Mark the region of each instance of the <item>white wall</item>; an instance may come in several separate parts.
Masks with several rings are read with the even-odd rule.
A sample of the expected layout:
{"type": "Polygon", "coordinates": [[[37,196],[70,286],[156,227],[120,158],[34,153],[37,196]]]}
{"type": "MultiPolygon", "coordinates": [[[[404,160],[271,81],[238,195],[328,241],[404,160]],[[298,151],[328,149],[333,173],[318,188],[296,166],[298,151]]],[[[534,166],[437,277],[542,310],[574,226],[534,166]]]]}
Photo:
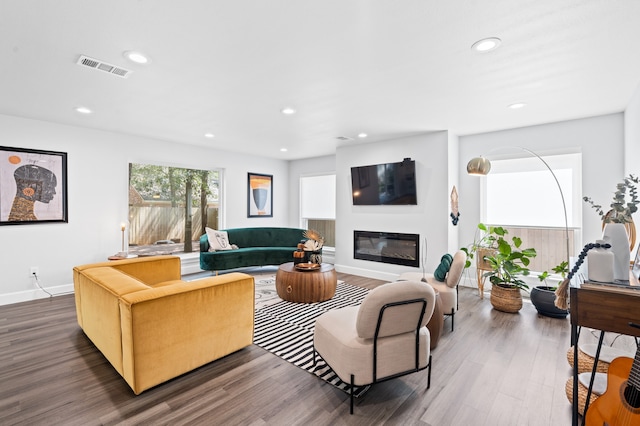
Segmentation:
{"type": "MultiPolygon", "coordinates": [[[[42,284],[55,292],[71,289],[73,265],[104,260],[120,249],[120,223],[126,220],[128,212],[127,187],[128,162],[151,163],[206,169],[220,167],[225,169],[224,191],[227,213],[223,227],[264,226],[299,226],[299,176],[337,172],[336,267],[340,271],[389,280],[411,268],[353,259],[353,229],[421,234],[429,239],[427,270],[434,270],[442,254],[472,242],[479,216],[478,181],[466,175],[466,162],[474,156],[488,152],[495,147],[514,145],[530,149],[540,154],[579,149],[583,154],[583,193],[597,200],[608,201],[617,182],[628,173],[639,173],[636,161],[640,143],[640,88],[624,114],[617,114],[483,134],[457,137],[447,131],[377,143],[340,147],[335,155],[288,162],[205,148],[0,115],[0,146],[68,152],[68,172],[69,224],[53,224],[0,226],[0,305],[47,296],[36,288],[28,273],[30,266],[39,266],[42,284]],[[350,167],[401,160],[409,156],[417,161],[418,206],[352,206],[350,190],[350,167]],[[247,218],[247,172],[274,174],[274,218],[247,218]],[[460,223],[454,228],[450,220],[449,196],[452,184],[456,184],[460,198],[460,223]]],[[[585,205],[583,209],[584,243],[600,237],[600,222],[593,210],[585,205]]]]}
{"type": "Polygon", "coordinates": [[[29,266],[39,266],[41,284],[56,293],[71,290],[73,265],[103,261],[121,249],[120,224],[128,218],[128,162],[163,164],[200,169],[225,168],[224,194],[227,212],[224,227],[265,226],[289,226],[289,179],[287,162],[218,150],[87,129],[0,115],[0,146],[67,152],[68,156],[68,223],[0,226],[0,304],[12,303],[46,296],[36,286],[29,274],[29,266]],[[247,218],[247,172],[270,174],[274,176],[274,218],[247,218]]]}
{"type": "MultiPolygon", "coordinates": [[[[596,201],[604,205],[610,200],[616,184],[624,177],[624,122],[622,113],[608,115],[495,132],[460,137],[460,185],[459,189],[461,217],[460,222],[460,246],[466,246],[473,241],[477,224],[480,220],[480,178],[466,175],[466,163],[473,157],[484,154],[498,147],[516,146],[532,150],[540,155],[565,152],[582,152],[582,194],[592,197],[596,201]]],[[[583,225],[582,243],[586,244],[600,238],[601,234],[601,226],[600,217],[585,202],[582,209],[583,225]]],[[[530,206],[535,210],[545,206],[530,206]]],[[[515,154],[522,150],[512,148],[515,154]]],[[[504,204],[508,209],[508,197],[504,204]]],[[[509,149],[498,151],[503,154],[509,149]]]]}
{"type": "Polygon", "coordinates": [[[434,270],[442,255],[447,252],[448,242],[448,230],[450,226],[448,204],[450,190],[447,186],[448,180],[448,132],[439,132],[430,134],[363,145],[341,146],[336,153],[336,215],[336,267],[338,271],[387,280],[394,280],[401,272],[421,270],[411,267],[353,259],[353,230],[407,233],[419,234],[421,243],[426,236],[428,240],[428,253],[427,270],[434,270]],[[401,161],[408,156],[416,161],[417,194],[418,206],[356,206],[352,205],[350,167],[401,161]]]}
{"type": "Polygon", "coordinates": [[[633,95],[629,104],[624,113],[625,133],[625,150],[624,165],[625,175],[633,174],[640,177],[640,84],[633,95]]]}
{"type": "MultiPolygon", "coordinates": [[[[459,177],[460,173],[459,158],[459,137],[448,132],[448,186],[450,195],[453,188],[455,186],[459,197],[459,177]]],[[[449,227],[448,238],[448,252],[453,255],[460,247],[459,242],[459,229],[458,225],[452,225],[449,227]]],[[[451,208],[451,203],[449,203],[449,213],[452,213],[451,208]]]]}
{"type": "MultiPolygon", "coordinates": [[[[625,176],[632,174],[640,178],[640,84],[634,93],[628,106],[624,113],[625,135],[625,149],[624,164],[625,176]]],[[[640,217],[636,214],[635,220],[636,227],[640,226],[640,217]]],[[[639,242],[632,251],[632,256],[638,248],[639,242]]]]}

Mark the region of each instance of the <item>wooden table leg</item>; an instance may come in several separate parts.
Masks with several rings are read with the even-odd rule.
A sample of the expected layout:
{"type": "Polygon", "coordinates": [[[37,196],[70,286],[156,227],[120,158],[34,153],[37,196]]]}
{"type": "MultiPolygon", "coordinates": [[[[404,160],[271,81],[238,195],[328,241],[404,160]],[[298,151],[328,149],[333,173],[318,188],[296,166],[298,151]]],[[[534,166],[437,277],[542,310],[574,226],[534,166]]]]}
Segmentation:
{"type": "Polygon", "coordinates": [[[484,279],[482,275],[482,270],[480,269],[476,269],[477,275],[477,281],[479,293],[480,298],[483,299],[484,295],[484,279]]]}

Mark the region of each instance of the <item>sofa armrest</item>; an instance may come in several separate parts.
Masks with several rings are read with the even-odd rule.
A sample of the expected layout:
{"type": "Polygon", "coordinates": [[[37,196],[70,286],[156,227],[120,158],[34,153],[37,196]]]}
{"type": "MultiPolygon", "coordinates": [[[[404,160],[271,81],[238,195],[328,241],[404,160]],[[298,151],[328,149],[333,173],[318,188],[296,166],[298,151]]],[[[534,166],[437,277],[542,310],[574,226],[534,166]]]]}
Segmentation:
{"type": "Polygon", "coordinates": [[[139,258],[127,259],[113,262],[112,267],[121,271],[151,286],[167,281],[181,279],[181,259],[177,256],[170,256],[162,255],[160,256],[154,256],[139,258]]]}
{"type": "Polygon", "coordinates": [[[123,376],[137,395],[144,390],[252,344],[254,319],[254,280],[252,276],[240,273],[232,273],[194,281],[159,287],[123,295],[120,300],[120,310],[123,346],[123,376]]]}
{"type": "Polygon", "coordinates": [[[208,252],[210,246],[208,241],[208,237],[207,234],[205,234],[201,236],[199,241],[200,245],[200,252],[208,252]]]}
{"type": "Polygon", "coordinates": [[[100,267],[108,267],[116,269],[148,285],[154,285],[162,282],[181,279],[181,259],[177,256],[166,256],[157,256],[141,257],[81,265],[74,267],[74,273],[80,273],[88,269],[100,267]]]}
{"type": "Polygon", "coordinates": [[[74,295],[76,303],[76,311],[78,323],[85,333],[110,362],[118,372],[122,372],[122,351],[119,296],[129,293],[136,293],[150,289],[150,287],[122,272],[109,267],[109,263],[105,262],[99,266],[88,268],[78,267],[74,268],[74,295]]]}

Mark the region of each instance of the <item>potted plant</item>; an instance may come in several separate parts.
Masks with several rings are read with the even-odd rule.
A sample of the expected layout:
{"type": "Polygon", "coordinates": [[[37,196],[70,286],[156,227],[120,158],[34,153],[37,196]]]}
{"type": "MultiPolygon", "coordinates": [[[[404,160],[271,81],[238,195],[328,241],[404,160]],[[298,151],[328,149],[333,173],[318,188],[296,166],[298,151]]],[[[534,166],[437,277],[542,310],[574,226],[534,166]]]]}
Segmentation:
{"type": "Polygon", "coordinates": [[[476,239],[472,244],[466,247],[462,247],[461,250],[465,252],[467,256],[467,260],[465,264],[465,268],[470,267],[473,259],[477,254],[477,262],[479,263],[484,262],[484,256],[493,252],[497,247],[497,240],[499,236],[504,236],[507,232],[504,228],[500,227],[488,226],[482,223],[478,223],[477,228],[484,233],[480,239],[476,239]]]}
{"type": "Polygon", "coordinates": [[[637,194],[636,184],[639,184],[639,179],[632,174],[624,178],[622,182],[617,184],[612,203],[610,204],[611,210],[605,213],[601,205],[595,204],[593,200],[589,197],[585,196],[583,200],[592,206],[603,220],[603,223],[633,223],[632,214],[636,212],[640,203],[637,194]],[[625,200],[628,193],[630,200],[625,200]]]}
{"type": "MultiPolygon", "coordinates": [[[[555,292],[558,286],[550,286],[546,281],[550,275],[548,271],[545,271],[538,276],[539,280],[545,285],[534,286],[531,290],[530,295],[531,301],[539,314],[553,318],[565,318],[568,314],[567,310],[557,308],[555,305],[555,292]]],[[[569,271],[568,267],[568,263],[566,260],[552,268],[553,273],[560,275],[562,279],[561,281],[565,279],[569,271]]]]}
{"type": "Polygon", "coordinates": [[[602,219],[603,225],[603,238],[606,242],[611,244],[611,249],[614,254],[614,279],[623,281],[628,280],[628,271],[630,259],[630,252],[635,242],[635,226],[633,222],[632,216],[638,209],[639,200],[636,186],[639,182],[638,178],[631,174],[624,178],[623,181],[617,184],[612,201],[610,205],[611,209],[606,214],[601,205],[597,204],[589,197],[583,197],[584,201],[591,205],[602,219]]]}
{"type": "Polygon", "coordinates": [[[504,234],[495,236],[496,250],[492,255],[484,257],[492,269],[482,275],[488,277],[492,285],[490,301],[494,309],[504,312],[515,313],[522,308],[522,297],[521,290],[528,290],[529,286],[521,277],[529,275],[530,271],[528,266],[532,258],[537,256],[535,248],[520,249],[523,241],[518,237],[513,236],[509,242],[506,238],[506,230],[504,234]]]}
{"type": "Polygon", "coordinates": [[[477,226],[476,237],[478,231],[482,231],[482,235],[479,239],[475,237],[473,242],[470,246],[460,248],[467,255],[467,259],[465,263],[465,269],[470,267],[474,258],[476,259],[476,266],[477,276],[476,276],[480,297],[483,298],[484,294],[484,278],[481,272],[491,270],[491,266],[485,261],[486,257],[493,255],[497,248],[497,241],[500,236],[504,236],[507,232],[504,228],[500,227],[488,226],[480,222],[477,226]]]}

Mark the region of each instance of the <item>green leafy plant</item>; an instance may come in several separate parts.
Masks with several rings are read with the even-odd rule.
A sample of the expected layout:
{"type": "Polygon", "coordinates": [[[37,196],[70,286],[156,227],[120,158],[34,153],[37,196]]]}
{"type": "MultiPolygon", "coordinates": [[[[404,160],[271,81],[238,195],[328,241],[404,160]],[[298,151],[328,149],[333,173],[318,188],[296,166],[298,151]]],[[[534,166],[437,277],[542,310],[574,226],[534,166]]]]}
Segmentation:
{"type": "Polygon", "coordinates": [[[461,250],[465,252],[467,256],[465,267],[466,268],[470,267],[475,256],[483,249],[496,249],[498,238],[502,237],[509,232],[502,227],[488,226],[482,223],[478,223],[477,228],[484,233],[481,238],[477,239],[470,245],[466,247],[462,247],[461,250]]]}
{"type": "Polygon", "coordinates": [[[520,277],[529,275],[530,271],[528,267],[532,258],[537,256],[536,250],[533,248],[520,249],[523,241],[518,237],[512,237],[510,242],[505,238],[506,230],[504,235],[498,235],[496,241],[496,250],[493,255],[485,257],[485,261],[490,265],[492,270],[484,273],[483,276],[488,277],[493,286],[494,285],[510,288],[516,288],[528,290],[529,286],[520,277]]]}
{"type": "MultiPolygon", "coordinates": [[[[568,262],[565,260],[552,268],[553,273],[561,275],[562,279],[565,279],[569,271],[568,262]]],[[[547,271],[543,271],[538,277],[540,281],[546,284],[546,280],[551,274],[547,271]]],[[[547,286],[549,290],[554,291],[558,286],[547,286]]]]}
{"type": "Polygon", "coordinates": [[[589,197],[583,197],[583,200],[592,206],[603,220],[604,223],[628,223],[632,222],[632,214],[636,212],[640,203],[640,199],[638,198],[636,185],[640,180],[631,173],[629,176],[624,178],[623,181],[617,184],[612,203],[610,204],[611,212],[605,212],[601,205],[597,204],[589,197]],[[627,201],[627,195],[631,198],[627,201]]]}

